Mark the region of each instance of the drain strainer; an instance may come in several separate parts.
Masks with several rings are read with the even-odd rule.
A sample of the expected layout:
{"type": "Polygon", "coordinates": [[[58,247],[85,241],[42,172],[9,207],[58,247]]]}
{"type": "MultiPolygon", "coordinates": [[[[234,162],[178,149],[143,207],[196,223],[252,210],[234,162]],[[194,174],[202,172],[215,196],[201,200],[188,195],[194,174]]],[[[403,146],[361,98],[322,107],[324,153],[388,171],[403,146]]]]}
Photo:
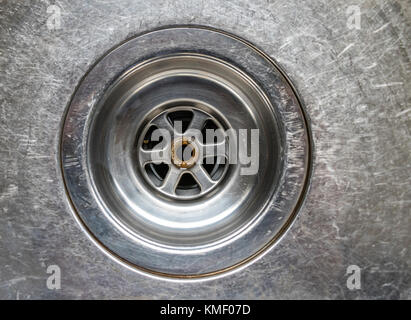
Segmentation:
{"type": "Polygon", "coordinates": [[[131,39],[108,53],[85,75],[73,97],[65,117],[61,140],[61,164],[65,186],[76,216],[84,229],[108,255],[130,268],[153,276],[182,279],[210,278],[239,268],[254,260],[279,240],[293,221],[306,193],[311,167],[311,138],[303,110],[292,86],[273,61],[248,42],[226,33],[206,28],[184,26],[157,30],[131,39]]]}

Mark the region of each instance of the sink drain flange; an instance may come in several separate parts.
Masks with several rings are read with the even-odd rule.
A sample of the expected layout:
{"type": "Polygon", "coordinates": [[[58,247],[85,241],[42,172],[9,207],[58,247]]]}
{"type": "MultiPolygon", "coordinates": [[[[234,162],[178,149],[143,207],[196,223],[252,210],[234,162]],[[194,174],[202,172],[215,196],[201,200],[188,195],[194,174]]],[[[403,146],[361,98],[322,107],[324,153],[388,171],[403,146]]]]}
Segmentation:
{"type": "Polygon", "coordinates": [[[148,275],[170,279],[206,279],[236,270],[255,260],[275,244],[286,231],[294,220],[306,194],[312,165],[311,152],[312,141],[306,116],[293,86],[273,60],[249,43],[233,35],[209,28],[183,26],[156,30],[133,38],[112,50],[98,61],[84,77],[72,98],[66,114],[61,134],[60,157],[64,183],[77,220],[100,248],[115,260],[132,269],[148,275]],[[230,140],[225,137],[210,144],[198,134],[210,128],[230,132],[245,130],[258,130],[258,170],[252,174],[243,174],[244,164],[228,161],[227,153],[217,154],[209,164],[203,150],[216,150],[217,146],[230,140]],[[155,129],[170,130],[169,143],[152,140],[150,135],[155,129]],[[160,160],[153,160],[153,156],[159,143],[163,147],[160,160]],[[185,127],[178,132],[170,129],[177,120],[185,127]]]}

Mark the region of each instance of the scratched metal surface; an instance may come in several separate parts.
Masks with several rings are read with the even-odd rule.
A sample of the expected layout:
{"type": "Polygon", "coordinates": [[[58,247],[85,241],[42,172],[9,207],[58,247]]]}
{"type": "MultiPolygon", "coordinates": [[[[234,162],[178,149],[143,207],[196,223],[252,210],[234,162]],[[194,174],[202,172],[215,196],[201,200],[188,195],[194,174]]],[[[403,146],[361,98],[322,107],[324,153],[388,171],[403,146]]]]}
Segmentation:
{"type": "Polygon", "coordinates": [[[411,237],[411,194],[410,17],[410,1],[305,1],[291,0],[269,1],[159,1],[154,4],[144,1],[4,1],[0,2],[0,243],[0,299],[67,298],[191,298],[312,299],[355,298],[411,299],[411,237]],[[311,119],[315,145],[315,165],[311,189],[298,219],[284,239],[268,254],[248,268],[222,279],[199,283],[172,283],[148,278],[125,269],[107,257],[92,244],[76,223],[66,200],[57,163],[59,131],[63,113],[76,86],[89,67],[105,52],[128,37],[159,26],[188,23],[206,25],[232,32],[252,42],[278,61],[291,78],[302,96],[311,119]],[[361,268],[361,290],[349,291],[346,285],[346,268],[354,264],[361,268]],[[48,265],[59,265],[62,273],[61,290],[49,290],[46,285],[48,265]],[[361,29],[348,29],[346,8],[353,3],[361,6],[361,29]],[[53,3],[61,8],[61,29],[47,29],[47,7],[53,3]]]}

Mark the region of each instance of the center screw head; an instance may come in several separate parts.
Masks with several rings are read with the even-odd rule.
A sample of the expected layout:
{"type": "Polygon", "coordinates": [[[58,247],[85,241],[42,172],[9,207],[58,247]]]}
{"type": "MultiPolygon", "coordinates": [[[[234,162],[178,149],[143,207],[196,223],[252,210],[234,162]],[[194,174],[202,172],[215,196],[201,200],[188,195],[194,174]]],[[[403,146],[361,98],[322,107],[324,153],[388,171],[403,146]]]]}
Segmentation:
{"type": "Polygon", "coordinates": [[[187,169],[193,167],[196,163],[198,159],[199,155],[198,148],[196,144],[190,139],[183,137],[174,140],[171,146],[171,159],[173,164],[180,168],[187,169]],[[187,159],[185,159],[185,155],[187,148],[191,149],[190,157],[187,159]]]}

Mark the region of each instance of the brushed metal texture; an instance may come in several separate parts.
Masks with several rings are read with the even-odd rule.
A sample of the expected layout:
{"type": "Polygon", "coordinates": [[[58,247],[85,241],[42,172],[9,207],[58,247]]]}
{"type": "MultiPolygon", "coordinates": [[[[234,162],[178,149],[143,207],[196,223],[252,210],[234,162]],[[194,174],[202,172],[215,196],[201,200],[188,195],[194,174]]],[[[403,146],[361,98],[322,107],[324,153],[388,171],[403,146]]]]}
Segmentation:
{"type": "Polygon", "coordinates": [[[2,1],[0,12],[0,120],[0,297],[4,299],[62,298],[170,298],[259,299],[278,298],[411,299],[410,216],[411,183],[410,94],[410,14],[408,1],[369,0],[358,2],[361,13],[361,29],[348,28],[347,1],[282,0],[276,1],[199,1],[159,1],[154,4],[147,1],[47,1],[2,1]],[[115,263],[96,248],[78,226],[67,202],[58,164],[58,146],[63,114],[78,84],[86,72],[106,52],[131,36],[162,26],[188,23],[209,26],[228,31],[250,41],[278,62],[298,88],[311,120],[315,149],[315,163],[310,192],[295,224],[274,250],[248,268],[225,278],[194,284],[171,283],[139,275],[115,263]],[[361,267],[361,290],[347,289],[347,268],[350,264],[361,267]],[[46,284],[50,264],[61,267],[61,290],[49,290],[46,284]],[[46,9],[55,4],[60,8],[59,24],[46,9]]]}

